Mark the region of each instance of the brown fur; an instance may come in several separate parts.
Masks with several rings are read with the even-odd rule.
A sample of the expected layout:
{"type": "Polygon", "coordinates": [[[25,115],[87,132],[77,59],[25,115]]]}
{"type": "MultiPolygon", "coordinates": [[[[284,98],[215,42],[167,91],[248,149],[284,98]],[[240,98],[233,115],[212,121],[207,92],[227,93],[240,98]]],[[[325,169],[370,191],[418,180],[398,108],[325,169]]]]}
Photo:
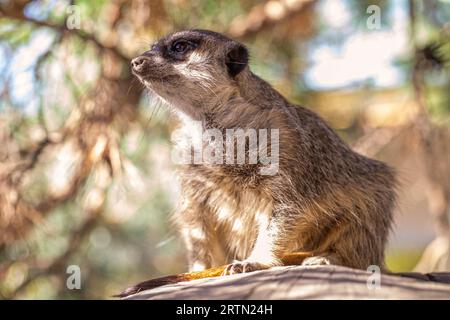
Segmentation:
{"type": "MultiPolygon", "coordinates": [[[[297,251],[312,251],[316,256],[305,259],[304,264],[336,264],[358,268],[366,268],[370,265],[383,266],[385,245],[392,222],[396,181],[394,171],[386,165],[353,152],[319,116],[304,107],[292,105],[267,83],[251,72],[248,66],[243,45],[215,32],[199,30],[187,30],[170,35],[156,43],[149,51],[133,61],[134,72],[146,86],[171,107],[181,120],[180,135],[175,148],[183,148],[189,136],[192,121],[201,121],[203,129],[218,128],[224,134],[226,129],[234,128],[253,129],[279,129],[279,169],[276,175],[260,175],[261,164],[228,165],[224,164],[192,164],[179,166],[179,173],[182,189],[180,204],[173,220],[179,229],[186,245],[191,270],[200,270],[229,263],[228,273],[248,271],[282,264],[282,256],[297,251]],[[177,40],[192,41],[196,45],[176,60],[168,52],[177,40]]],[[[211,142],[199,141],[204,146],[211,142]]]]}

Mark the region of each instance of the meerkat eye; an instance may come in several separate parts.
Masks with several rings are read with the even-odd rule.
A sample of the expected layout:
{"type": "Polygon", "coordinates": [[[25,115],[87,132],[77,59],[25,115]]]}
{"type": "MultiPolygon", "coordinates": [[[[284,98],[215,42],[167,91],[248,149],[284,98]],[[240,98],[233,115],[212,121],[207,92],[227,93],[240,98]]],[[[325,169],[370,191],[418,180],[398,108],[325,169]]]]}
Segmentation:
{"type": "Polygon", "coordinates": [[[191,45],[190,43],[184,40],[181,40],[174,42],[172,46],[171,45],[171,50],[174,52],[179,53],[183,53],[190,49],[191,45]]]}

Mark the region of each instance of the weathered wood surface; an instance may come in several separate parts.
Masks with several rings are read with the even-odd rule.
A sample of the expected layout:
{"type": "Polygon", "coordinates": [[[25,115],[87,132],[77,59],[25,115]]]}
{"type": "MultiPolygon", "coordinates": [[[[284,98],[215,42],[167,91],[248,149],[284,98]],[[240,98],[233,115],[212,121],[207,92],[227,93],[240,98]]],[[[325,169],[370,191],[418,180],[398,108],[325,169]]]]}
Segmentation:
{"type": "Polygon", "coordinates": [[[413,273],[398,275],[381,274],[380,288],[370,289],[367,284],[370,274],[369,272],[337,266],[319,266],[315,267],[295,266],[287,267],[278,267],[266,270],[243,274],[184,282],[144,291],[125,298],[128,299],[232,299],[236,300],[255,299],[450,299],[450,273],[417,274],[413,273]]]}

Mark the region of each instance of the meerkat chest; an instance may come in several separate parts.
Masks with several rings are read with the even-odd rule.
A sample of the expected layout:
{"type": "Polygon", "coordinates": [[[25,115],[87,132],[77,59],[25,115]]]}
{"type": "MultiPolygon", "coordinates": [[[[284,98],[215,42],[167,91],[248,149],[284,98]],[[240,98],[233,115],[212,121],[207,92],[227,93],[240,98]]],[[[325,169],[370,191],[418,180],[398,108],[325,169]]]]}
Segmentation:
{"type": "Polygon", "coordinates": [[[269,221],[272,213],[272,202],[263,193],[253,186],[262,179],[259,175],[251,174],[250,169],[256,171],[257,167],[241,169],[237,166],[205,162],[202,153],[205,149],[205,143],[204,133],[201,123],[185,119],[181,127],[172,134],[172,141],[174,145],[175,159],[179,165],[179,172],[186,181],[196,182],[194,183],[187,182],[186,185],[196,185],[195,196],[208,206],[208,225],[214,226],[212,232],[216,234],[220,239],[224,248],[228,251],[227,256],[237,259],[244,259],[249,255],[258,234],[258,226],[261,221],[269,221]]]}
{"type": "Polygon", "coordinates": [[[254,191],[249,190],[242,192],[232,191],[228,189],[218,188],[212,192],[208,198],[208,204],[216,222],[216,230],[217,234],[223,237],[226,243],[226,248],[235,259],[245,259],[250,253],[257,237],[260,223],[266,223],[270,218],[272,214],[272,205],[270,201],[259,193],[254,191]]]}

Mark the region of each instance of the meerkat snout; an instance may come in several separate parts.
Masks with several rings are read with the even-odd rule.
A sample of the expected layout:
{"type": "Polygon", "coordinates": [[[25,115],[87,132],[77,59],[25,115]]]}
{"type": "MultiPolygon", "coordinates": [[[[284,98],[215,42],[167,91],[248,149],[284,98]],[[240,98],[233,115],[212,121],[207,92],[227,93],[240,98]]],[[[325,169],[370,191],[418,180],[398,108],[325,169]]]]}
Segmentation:
{"type": "Polygon", "coordinates": [[[150,62],[148,58],[143,56],[139,56],[131,61],[132,69],[133,73],[134,73],[137,75],[145,75],[145,72],[146,74],[150,62]]]}

